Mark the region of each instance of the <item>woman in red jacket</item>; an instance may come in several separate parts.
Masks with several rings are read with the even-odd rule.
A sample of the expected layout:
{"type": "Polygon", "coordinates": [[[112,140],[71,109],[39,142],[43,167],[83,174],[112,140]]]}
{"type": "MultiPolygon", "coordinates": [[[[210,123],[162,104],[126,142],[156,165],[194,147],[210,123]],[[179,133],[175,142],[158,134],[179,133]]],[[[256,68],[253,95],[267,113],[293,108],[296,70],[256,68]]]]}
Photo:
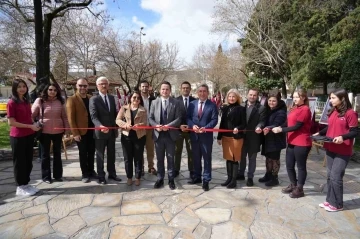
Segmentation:
{"type": "Polygon", "coordinates": [[[328,126],[315,135],[326,135],[328,137],[333,138],[333,143],[324,142],[324,148],[326,149],[327,163],[327,191],[326,202],[319,204],[319,206],[330,212],[339,211],[343,210],[343,175],[344,177],[346,167],[352,154],[354,138],[357,136],[358,124],[358,114],[352,109],[347,92],[343,89],[339,89],[330,94],[330,102],[332,106],[328,115],[328,126]]]}
{"type": "Polygon", "coordinates": [[[307,175],[307,171],[306,164],[308,155],[311,149],[312,143],[310,138],[311,118],[311,113],[309,107],[309,102],[306,91],[300,90],[294,92],[293,97],[294,107],[290,111],[287,118],[287,128],[276,127],[271,130],[275,133],[283,132],[288,133],[287,138],[288,146],[286,152],[286,167],[291,184],[282,190],[283,193],[289,193],[290,198],[296,198],[303,197],[304,195],[303,187],[305,183],[307,175]],[[297,164],[298,172],[298,179],[295,170],[295,163],[297,164]]]}

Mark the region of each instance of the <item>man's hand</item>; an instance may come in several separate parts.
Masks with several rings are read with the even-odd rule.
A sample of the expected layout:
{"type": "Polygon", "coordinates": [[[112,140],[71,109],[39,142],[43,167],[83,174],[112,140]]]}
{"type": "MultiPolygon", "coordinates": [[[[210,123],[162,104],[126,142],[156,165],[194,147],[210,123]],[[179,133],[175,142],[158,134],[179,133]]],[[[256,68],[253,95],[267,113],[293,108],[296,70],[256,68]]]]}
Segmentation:
{"type": "Polygon", "coordinates": [[[81,140],[81,136],[80,135],[76,135],[75,137],[74,135],[74,140],[78,142],[82,141],[81,140]]]}
{"type": "Polygon", "coordinates": [[[188,126],[186,125],[181,125],[180,128],[183,132],[188,132],[189,130],[188,131],[188,126]]]}
{"type": "Polygon", "coordinates": [[[217,140],[218,145],[222,145],[222,141],[221,140],[217,140]]]}
{"type": "Polygon", "coordinates": [[[163,125],[162,127],[162,131],[168,131],[169,130],[169,126],[167,125],[163,125]]]}
{"type": "Polygon", "coordinates": [[[108,133],[109,131],[110,130],[106,127],[102,125],[100,125],[101,130],[100,131],[104,133],[108,133]]]}
{"type": "Polygon", "coordinates": [[[337,144],[341,144],[345,141],[343,141],[343,137],[341,136],[337,136],[339,137],[335,137],[333,140],[334,143],[337,144]]]}
{"type": "Polygon", "coordinates": [[[239,130],[236,128],[233,129],[233,134],[238,134],[239,130]]]}
{"type": "Polygon", "coordinates": [[[195,133],[199,133],[199,128],[196,124],[195,126],[194,124],[193,129],[195,133]]]}
{"type": "Polygon", "coordinates": [[[264,135],[267,135],[270,131],[270,129],[268,128],[264,128],[263,131],[264,135]]]}
{"type": "Polygon", "coordinates": [[[255,130],[256,133],[259,134],[263,131],[262,130],[260,127],[257,127],[255,130]]]}
{"type": "Polygon", "coordinates": [[[158,132],[162,131],[162,125],[158,125],[154,126],[157,128],[155,128],[158,132]]]}
{"type": "Polygon", "coordinates": [[[273,133],[281,133],[282,132],[282,128],[280,127],[274,127],[272,130],[273,133]]]}
{"type": "Polygon", "coordinates": [[[206,131],[205,127],[201,127],[199,130],[199,133],[205,133],[206,131]]]}

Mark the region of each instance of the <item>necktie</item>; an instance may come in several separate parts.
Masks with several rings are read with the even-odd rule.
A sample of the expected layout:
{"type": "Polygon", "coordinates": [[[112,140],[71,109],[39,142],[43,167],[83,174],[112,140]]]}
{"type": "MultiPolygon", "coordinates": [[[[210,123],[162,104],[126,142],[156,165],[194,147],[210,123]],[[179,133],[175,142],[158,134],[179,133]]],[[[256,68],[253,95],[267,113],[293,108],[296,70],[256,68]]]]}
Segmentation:
{"type": "Polygon", "coordinates": [[[110,111],[109,106],[107,99],[107,98],[106,94],[104,98],[105,100],[105,104],[108,110],[109,111],[110,111]]]}
{"type": "Polygon", "coordinates": [[[198,111],[198,117],[201,118],[203,110],[202,107],[204,102],[200,102],[200,107],[198,111]]]}
{"type": "Polygon", "coordinates": [[[167,104],[166,106],[167,102],[165,99],[163,102],[164,108],[163,113],[164,121],[166,121],[167,117],[167,104]]]}
{"type": "Polygon", "coordinates": [[[185,109],[189,108],[188,107],[188,105],[187,98],[183,99],[185,100],[185,109]]]}

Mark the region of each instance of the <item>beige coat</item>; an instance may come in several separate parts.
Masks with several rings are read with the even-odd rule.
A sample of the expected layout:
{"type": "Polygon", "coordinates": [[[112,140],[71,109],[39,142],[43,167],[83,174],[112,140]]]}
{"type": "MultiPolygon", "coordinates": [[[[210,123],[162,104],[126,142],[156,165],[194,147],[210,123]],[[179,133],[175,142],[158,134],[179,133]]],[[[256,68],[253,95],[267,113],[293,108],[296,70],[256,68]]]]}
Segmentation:
{"type": "MultiPolygon", "coordinates": [[[[84,135],[87,133],[87,129],[83,129],[88,127],[88,116],[88,112],[84,103],[79,93],[77,92],[76,94],[68,98],[66,103],[66,107],[68,119],[71,129],[73,136],[84,135]],[[76,129],[78,128],[83,128],[81,129],[76,129]]],[[[90,95],[86,95],[89,99],[93,96],[90,95]]]]}
{"type": "MultiPolygon", "coordinates": [[[[122,128],[122,134],[127,135],[128,137],[130,129],[127,130],[123,127],[127,124],[131,124],[131,116],[130,105],[124,105],[120,110],[117,116],[116,120],[116,124],[121,128],[122,128]]],[[[140,126],[146,126],[147,124],[147,114],[145,109],[143,106],[139,106],[137,113],[134,119],[134,124],[136,124],[140,126]]],[[[146,135],[146,130],[144,129],[138,129],[140,130],[136,130],[137,137],[140,138],[146,135]]]]}

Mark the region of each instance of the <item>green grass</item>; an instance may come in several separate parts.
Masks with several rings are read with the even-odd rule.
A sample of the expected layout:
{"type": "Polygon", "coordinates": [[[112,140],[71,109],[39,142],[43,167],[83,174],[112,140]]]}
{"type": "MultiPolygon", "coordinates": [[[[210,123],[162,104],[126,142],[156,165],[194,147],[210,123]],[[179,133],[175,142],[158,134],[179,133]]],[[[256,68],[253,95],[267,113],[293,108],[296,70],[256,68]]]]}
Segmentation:
{"type": "Polygon", "coordinates": [[[0,122],[0,149],[6,148],[10,148],[10,140],[9,135],[10,125],[9,127],[6,121],[6,123],[2,122],[0,122]]]}

